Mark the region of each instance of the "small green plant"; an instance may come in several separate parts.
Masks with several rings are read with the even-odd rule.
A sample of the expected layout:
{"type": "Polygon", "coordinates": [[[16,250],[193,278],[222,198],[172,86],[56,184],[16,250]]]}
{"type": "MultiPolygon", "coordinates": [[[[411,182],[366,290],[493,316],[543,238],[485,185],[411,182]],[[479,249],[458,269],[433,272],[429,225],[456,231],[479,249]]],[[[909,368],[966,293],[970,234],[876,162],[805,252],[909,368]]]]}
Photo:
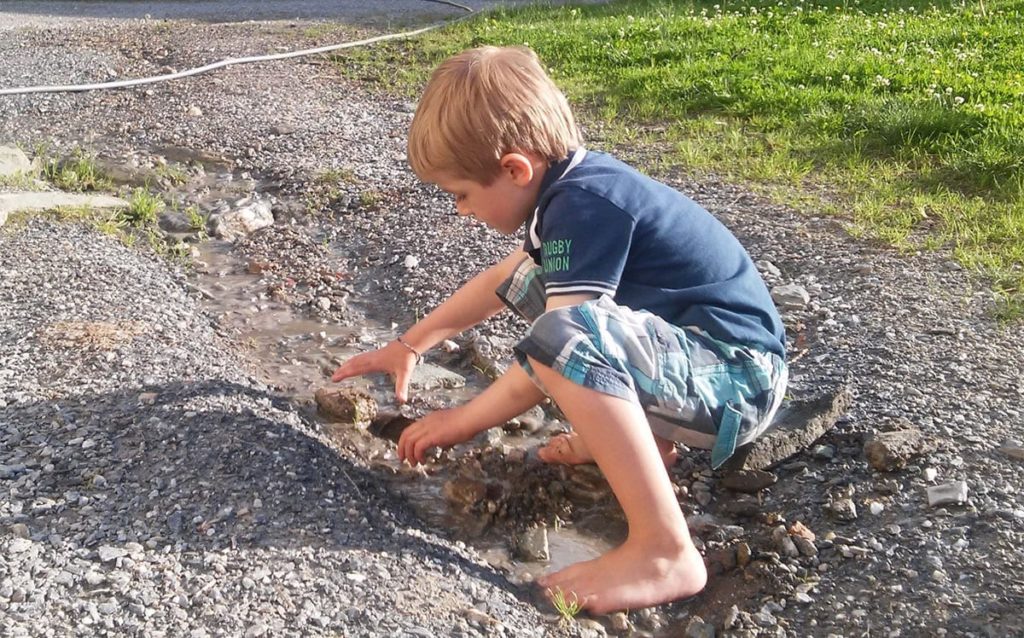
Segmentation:
{"type": "Polygon", "coordinates": [[[43,177],[59,189],[67,191],[87,191],[108,190],[112,188],[112,183],[97,166],[94,158],[88,155],[78,148],[69,159],[50,159],[44,163],[42,171],[43,177]]]}
{"type": "Polygon", "coordinates": [[[164,164],[157,167],[155,171],[157,176],[163,181],[173,186],[179,186],[185,184],[188,180],[188,173],[180,167],[172,164],[164,164]]]}
{"type": "Polygon", "coordinates": [[[374,190],[366,190],[368,191],[363,191],[359,194],[358,199],[360,205],[365,208],[374,208],[379,204],[380,198],[380,194],[374,190]]]}
{"type": "Polygon", "coordinates": [[[191,205],[186,207],[183,211],[189,221],[190,227],[200,235],[205,237],[206,225],[206,221],[196,205],[191,205]]]}
{"type": "Polygon", "coordinates": [[[9,175],[4,175],[0,176],[0,186],[12,188],[24,191],[38,191],[42,189],[32,172],[19,172],[9,175]]]}
{"type": "Polygon", "coordinates": [[[164,202],[157,196],[140,187],[133,190],[129,199],[129,207],[121,214],[130,226],[140,227],[155,224],[159,213],[164,207],[164,202]]]}
{"type": "Polygon", "coordinates": [[[550,599],[557,612],[559,613],[563,622],[572,622],[582,609],[582,605],[573,591],[571,594],[571,600],[561,589],[557,588],[554,590],[549,590],[550,599]]]}

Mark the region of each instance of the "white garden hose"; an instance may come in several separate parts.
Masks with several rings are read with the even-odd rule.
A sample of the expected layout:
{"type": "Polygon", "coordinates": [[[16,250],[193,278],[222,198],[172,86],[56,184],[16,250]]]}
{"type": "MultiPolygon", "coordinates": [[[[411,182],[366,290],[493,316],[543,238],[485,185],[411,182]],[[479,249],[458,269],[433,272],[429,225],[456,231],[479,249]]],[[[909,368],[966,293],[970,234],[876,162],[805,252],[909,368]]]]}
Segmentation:
{"type": "MultiPolygon", "coordinates": [[[[17,95],[35,93],[77,92],[129,87],[178,79],[233,65],[286,59],[367,45],[383,41],[413,37],[471,17],[467,15],[456,19],[433,24],[419,29],[397,33],[386,34],[366,39],[338,44],[277,54],[227,59],[203,66],[169,74],[134,79],[88,84],[19,87],[0,89],[0,95],[17,95]]],[[[447,5],[465,10],[470,14],[474,13],[473,8],[447,0],[422,0],[447,5]]]]}

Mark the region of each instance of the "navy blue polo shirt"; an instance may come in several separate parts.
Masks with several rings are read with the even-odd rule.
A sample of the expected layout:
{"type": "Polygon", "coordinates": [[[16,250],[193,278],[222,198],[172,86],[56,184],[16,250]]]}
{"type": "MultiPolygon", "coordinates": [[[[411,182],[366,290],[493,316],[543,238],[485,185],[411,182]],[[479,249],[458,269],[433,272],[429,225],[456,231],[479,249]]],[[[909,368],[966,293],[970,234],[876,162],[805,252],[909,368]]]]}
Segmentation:
{"type": "Polygon", "coordinates": [[[783,325],[764,282],[745,249],[719,220],[683,194],[646,176],[606,154],[580,148],[568,159],[551,165],[544,176],[535,212],[528,221],[524,248],[540,267],[548,296],[580,293],[609,294],[617,304],[638,310],[646,310],[677,326],[696,326],[717,339],[734,344],[750,345],[785,357],[785,335],[783,325]]]}

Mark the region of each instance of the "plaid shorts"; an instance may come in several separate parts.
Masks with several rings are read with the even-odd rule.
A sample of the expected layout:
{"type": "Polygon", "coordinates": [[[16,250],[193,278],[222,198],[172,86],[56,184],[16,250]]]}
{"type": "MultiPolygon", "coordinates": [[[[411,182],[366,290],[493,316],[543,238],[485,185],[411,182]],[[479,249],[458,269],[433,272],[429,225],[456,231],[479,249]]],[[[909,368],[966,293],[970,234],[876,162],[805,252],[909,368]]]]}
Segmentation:
{"type": "Polygon", "coordinates": [[[658,316],[615,304],[608,295],[574,306],[545,312],[545,294],[538,268],[531,259],[525,259],[496,292],[513,310],[533,322],[524,339],[514,348],[517,360],[540,386],[526,357],[548,366],[576,384],[641,404],[653,432],[660,437],[711,451],[711,466],[718,469],[739,447],[758,437],[770,424],[784,396],[789,373],[783,358],[751,347],[719,341],[696,327],[676,327],[658,316]]]}

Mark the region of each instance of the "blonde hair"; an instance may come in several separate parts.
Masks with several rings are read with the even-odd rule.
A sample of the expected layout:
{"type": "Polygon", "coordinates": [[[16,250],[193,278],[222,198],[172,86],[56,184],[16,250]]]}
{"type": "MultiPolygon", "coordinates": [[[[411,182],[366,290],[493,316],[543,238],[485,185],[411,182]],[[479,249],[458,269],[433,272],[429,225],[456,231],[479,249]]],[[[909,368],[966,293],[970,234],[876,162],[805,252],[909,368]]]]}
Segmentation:
{"type": "Polygon", "coordinates": [[[408,158],[413,171],[424,181],[434,181],[438,175],[471,180],[488,186],[498,174],[500,157],[509,152],[534,152],[549,161],[557,161],[582,144],[581,136],[565,97],[544,71],[536,54],[525,47],[504,48],[485,46],[464,51],[443,62],[434,72],[421,98],[410,128],[408,143],[408,158]]]}

